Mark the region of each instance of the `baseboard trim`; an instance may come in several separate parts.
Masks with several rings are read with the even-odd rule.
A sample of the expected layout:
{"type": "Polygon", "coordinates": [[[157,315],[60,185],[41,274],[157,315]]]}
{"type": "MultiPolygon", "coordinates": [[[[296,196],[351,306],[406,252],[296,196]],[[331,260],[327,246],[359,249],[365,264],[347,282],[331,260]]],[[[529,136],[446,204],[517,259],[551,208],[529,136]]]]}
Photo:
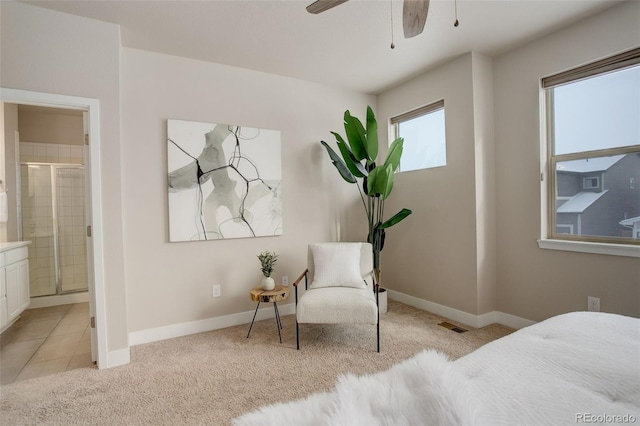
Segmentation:
{"type": "MultiPolygon", "coordinates": [[[[501,324],[518,329],[534,324],[534,321],[497,311],[476,315],[392,290],[388,290],[388,297],[392,299],[414,307],[423,310],[448,318],[458,323],[478,328],[494,323],[501,324]]],[[[129,333],[129,343],[133,346],[219,329],[250,323],[253,317],[254,310],[201,320],[175,324],[138,331],[129,333]]],[[[129,362],[130,353],[124,349],[109,353],[109,367],[125,364],[129,362]]],[[[274,318],[274,309],[270,305],[258,310],[255,321],[274,318]]],[[[291,303],[279,306],[280,315],[295,314],[295,304],[291,303]]]]}
{"type": "MultiPolygon", "coordinates": [[[[132,346],[183,336],[225,328],[233,326],[251,323],[255,310],[235,314],[176,324],[133,332],[129,333],[129,341],[132,346]]],[[[259,309],[256,315],[256,321],[273,318],[275,317],[273,306],[269,303],[267,307],[259,309]]],[[[290,303],[277,306],[281,315],[295,314],[295,304],[290,303]]]]}
{"type": "Polygon", "coordinates": [[[536,323],[533,321],[502,312],[495,311],[479,315],[472,314],[453,308],[392,290],[388,290],[388,297],[392,299],[414,307],[423,310],[445,317],[459,323],[476,328],[480,328],[493,323],[497,323],[508,326],[513,328],[520,329],[536,323]]]}
{"type": "Polygon", "coordinates": [[[31,298],[29,306],[27,309],[32,309],[69,304],[87,302],[89,301],[89,292],[80,292],[78,293],[74,293],[61,295],[45,296],[31,298]]]}
{"type": "Polygon", "coordinates": [[[536,321],[534,321],[509,314],[501,312],[494,311],[495,316],[495,320],[491,322],[493,322],[505,325],[517,329],[525,328],[536,323],[536,321]]]}
{"type": "Polygon", "coordinates": [[[131,359],[130,354],[130,347],[118,350],[107,352],[107,365],[103,365],[99,364],[98,367],[99,369],[103,369],[116,367],[124,365],[129,364],[131,359]]]}

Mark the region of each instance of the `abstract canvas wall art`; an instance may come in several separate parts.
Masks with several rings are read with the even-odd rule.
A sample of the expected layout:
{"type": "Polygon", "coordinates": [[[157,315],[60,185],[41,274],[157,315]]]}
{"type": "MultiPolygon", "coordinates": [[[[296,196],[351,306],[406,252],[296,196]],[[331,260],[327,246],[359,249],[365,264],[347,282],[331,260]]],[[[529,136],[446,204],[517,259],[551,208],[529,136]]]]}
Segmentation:
{"type": "Polygon", "coordinates": [[[215,124],[176,120],[167,120],[169,232],[171,242],[209,240],[282,235],[283,231],[281,193],[281,144],[279,131],[223,124],[215,124]]]}

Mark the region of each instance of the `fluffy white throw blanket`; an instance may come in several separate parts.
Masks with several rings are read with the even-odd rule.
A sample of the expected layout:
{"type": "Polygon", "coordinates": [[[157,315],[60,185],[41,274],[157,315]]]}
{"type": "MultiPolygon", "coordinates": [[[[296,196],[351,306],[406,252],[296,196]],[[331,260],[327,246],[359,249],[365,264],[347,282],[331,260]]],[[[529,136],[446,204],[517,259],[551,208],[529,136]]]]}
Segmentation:
{"type": "Polygon", "coordinates": [[[263,407],[251,413],[246,414],[234,420],[235,426],[298,425],[467,425],[476,424],[480,414],[474,403],[474,398],[469,395],[468,378],[456,370],[444,354],[428,349],[382,373],[358,377],[350,374],[339,377],[336,387],[332,392],[314,394],[305,399],[263,407]]]}

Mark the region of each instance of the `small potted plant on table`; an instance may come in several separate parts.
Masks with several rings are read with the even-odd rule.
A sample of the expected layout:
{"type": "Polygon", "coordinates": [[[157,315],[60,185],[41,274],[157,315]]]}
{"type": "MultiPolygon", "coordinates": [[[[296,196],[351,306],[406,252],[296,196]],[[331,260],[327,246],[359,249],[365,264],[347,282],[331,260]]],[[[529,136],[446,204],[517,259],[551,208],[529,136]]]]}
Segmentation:
{"type": "Polygon", "coordinates": [[[273,290],[275,287],[275,282],[271,275],[274,269],[274,266],[278,259],[278,255],[274,252],[264,251],[257,256],[261,263],[261,269],[264,276],[262,280],[262,288],[265,290],[273,290]]]}

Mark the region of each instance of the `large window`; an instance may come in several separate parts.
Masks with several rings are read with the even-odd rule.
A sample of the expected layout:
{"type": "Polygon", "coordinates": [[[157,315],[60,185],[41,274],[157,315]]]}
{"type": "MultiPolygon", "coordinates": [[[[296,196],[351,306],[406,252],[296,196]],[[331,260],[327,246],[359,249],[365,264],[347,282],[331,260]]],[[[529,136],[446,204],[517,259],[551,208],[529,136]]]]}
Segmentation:
{"type": "Polygon", "coordinates": [[[401,137],[404,139],[403,152],[398,171],[403,172],[445,166],[446,162],[445,112],[444,107],[444,101],[440,101],[390,119],[394,128],[395,138],[401,137]]]}
{"type": "Polygon", "coordinates": [[[547,119],[547,132],[548,220],[548,238],[608,243],[640,244],[640,188],[635,184],[640,178],[640,48],[619,55],[543,79],[542,83],[546,97],[547,119]]]}

